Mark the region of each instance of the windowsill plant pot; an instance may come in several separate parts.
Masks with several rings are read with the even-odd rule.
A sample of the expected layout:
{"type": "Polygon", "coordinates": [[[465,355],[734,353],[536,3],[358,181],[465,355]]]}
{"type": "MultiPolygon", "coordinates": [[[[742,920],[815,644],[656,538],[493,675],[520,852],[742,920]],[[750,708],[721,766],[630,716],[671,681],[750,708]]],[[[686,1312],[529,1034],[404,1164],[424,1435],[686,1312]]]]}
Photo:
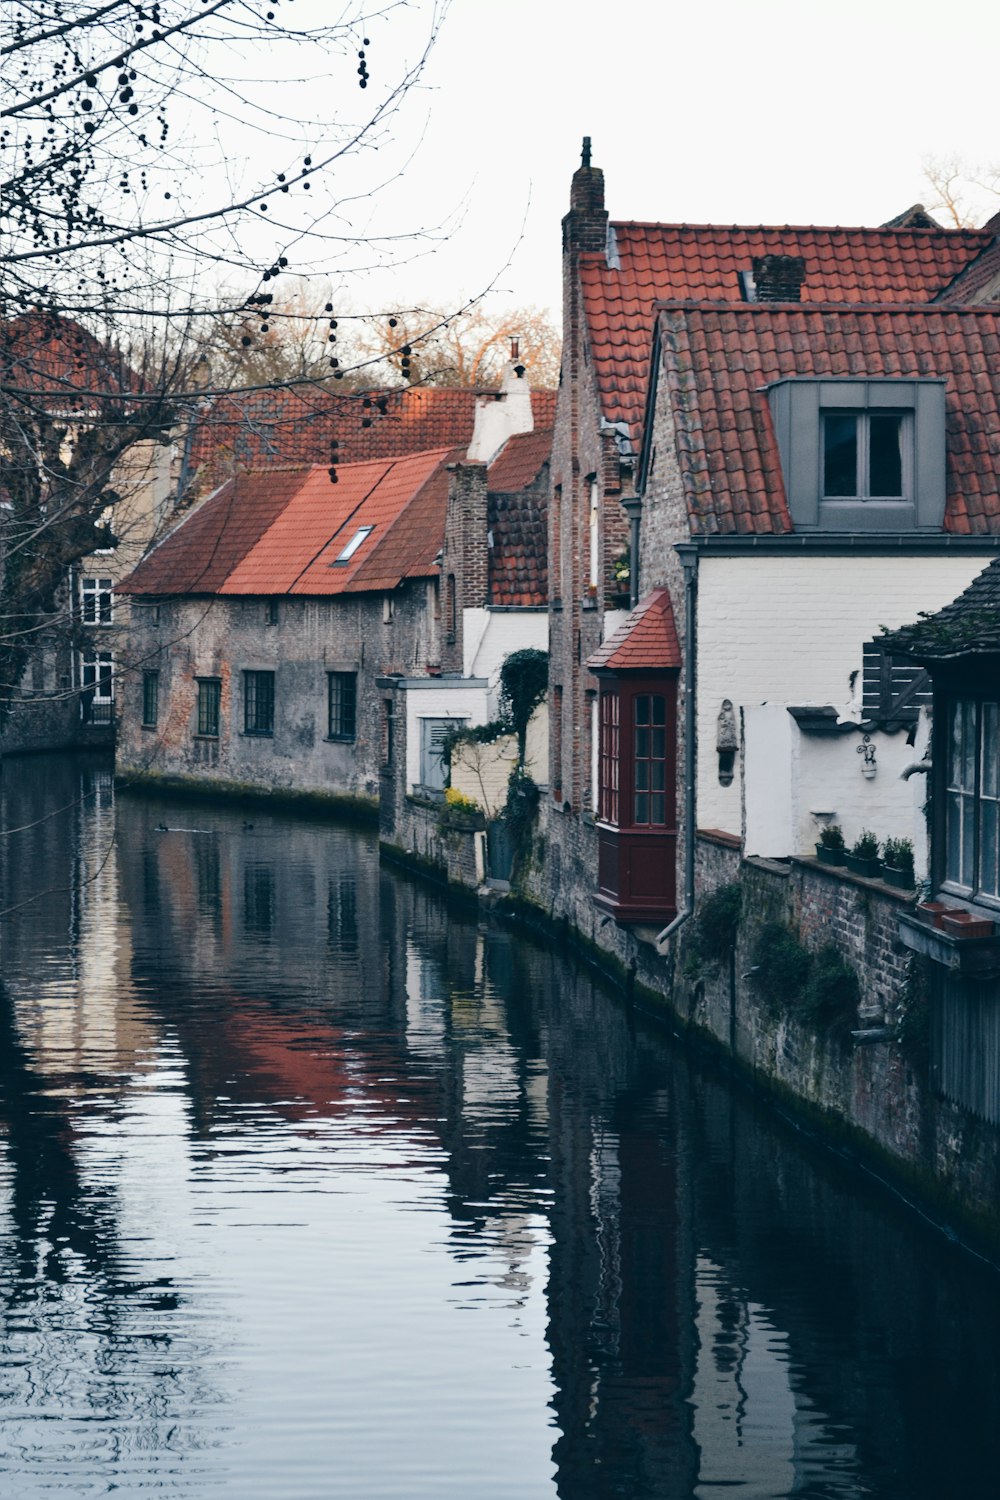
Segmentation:
{"type": "Polygon", "coordinates": [[[843,866],[845,858],[845,846],[842,828],[837,824],[829,824],[820,829],[820,837],[815,846],[817,859],[823,863],[834,866],[843,866]]]}
{"type": "Polygon", "coordinates": [[[870,879],[879,878],[883,866],[879,853],[879,841],[871,831],[864,829],[851,850],[845,852],[845,860],[848,870],[855,875],[870,879]]]}
{"type": "Polygon", "coordinates": [[[891,839],[886,839],[883,849],[883,863],[882,880],[891,886],[902,891],[912,891],[915,886],[915,880],[912,842],[908,839],[891,839]]]}
{"type": "Polygon", "coordinates": [[[940,923],[941,929],[952,937],[961,938],[992,938],[995,934],[995,925],[993,921],[983,918],[963,909],[955,909],[942,915],[940,923]]]}

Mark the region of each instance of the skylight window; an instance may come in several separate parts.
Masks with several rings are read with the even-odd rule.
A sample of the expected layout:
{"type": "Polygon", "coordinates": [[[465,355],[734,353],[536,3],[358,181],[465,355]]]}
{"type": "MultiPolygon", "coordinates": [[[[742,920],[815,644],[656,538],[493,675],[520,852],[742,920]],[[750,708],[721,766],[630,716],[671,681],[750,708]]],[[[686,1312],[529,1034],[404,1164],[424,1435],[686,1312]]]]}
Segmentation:
{"type": "Polygon", "coordinates": [[[352,558],[366,538],[370,535],[375,527],[368,525],[359,528],[334,561],[334,565],[347,563],[352,558]]]}

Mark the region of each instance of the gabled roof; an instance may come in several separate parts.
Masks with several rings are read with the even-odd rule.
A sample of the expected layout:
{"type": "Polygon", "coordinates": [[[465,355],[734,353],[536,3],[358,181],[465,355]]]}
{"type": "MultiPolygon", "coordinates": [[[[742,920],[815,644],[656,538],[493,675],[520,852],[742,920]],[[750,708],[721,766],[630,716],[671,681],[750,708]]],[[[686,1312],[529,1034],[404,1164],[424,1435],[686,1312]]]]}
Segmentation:
{"type": "Polygon", "coordinates": [[[915,624],[879,637],[877,644],[890,654],[909,656],[920,662],[935,663],[960,657],[1000,654],[1000,558],[990,563],[958,598],[937,612],[922,619],[915,624]]]}
{"type": "Polygon", "coordinates": [[[943,304],[1000,302],[1000,234],[997,234],[958,277],[938,295],[936,302],[943,304]]]}
{"type": "Polygon", "coordinates": [[[266,475],[242,475],[222,486],[158,544],[125,581],[115,586],[119,593],[154,595],[216,594],[241,560],[254,547],[304,481],[309,471],[301,469],[271,471],[266,475]]]}
{"type": "Polygon", "coordinates": [[[446,464],[455,454],[446,448],[393,460],[342,467],[334,484],[326,467],[247,474],[229,481],[174,530],[118,589],[122,593],[164,595],[201,594],[266,596],[279,594],[326,595],[396,586],[403,577],[434,573],[433,560],[442,543],[447,494],[446,464]],[[372,528],[345,563],[336,559],[364,527],[372,528]]]}
{"type": "MultiPolygon", "coordinates": [[[[201,418],[192,439],[189,467],[193,474],[200,470],[218,482],[236,472],[276,465],[342,464],[380,460],[441,447],[466,446],[472,438],[476,404],[486,393],[475,389],[399,388],[351,394],[311,387],[262,391],[219,397],[201,418]]],[[[554,419],[556,391],[532,391],[532,408],[536,426],[550,427],[554,419]]]]}
{"type": "Polygon", "coordinates": [[[660,309],[658,332],[666,391],[676,425],[676,443],[691,526],[694,533],[781,533],[793,530],[765,386],[790,377],[941,378],[946,382],[946,531],[962,534],[1000,533],[1000,309],[923,306],[868,307],[843,305],[735,304],[730,307],[675,302],[660,309]]]}
{"type": "Polygon", "coordinates": [[[648,378],[650,337],[655,305],[660,300],[699,300],[740,304],[745,300],[739,272],[750,272],[754,258],[773,254],[803,257],[805,264],[802,302],[928,303],[962,272],[994,237],[986,230],[960,230],[715,226],[612,223],[609,228],[609,254],[581,254],[579,271],[593,363],[604,415],[610,422],[626,422],[637,442],[648,378]]]}
{"type": "Polygon", "coordinates": [[[586,664],[591,671],[654,671],[681,667],[681,656],[669,591],[665,588],[656,588],[647,595],[589,659],[586,664]]]}

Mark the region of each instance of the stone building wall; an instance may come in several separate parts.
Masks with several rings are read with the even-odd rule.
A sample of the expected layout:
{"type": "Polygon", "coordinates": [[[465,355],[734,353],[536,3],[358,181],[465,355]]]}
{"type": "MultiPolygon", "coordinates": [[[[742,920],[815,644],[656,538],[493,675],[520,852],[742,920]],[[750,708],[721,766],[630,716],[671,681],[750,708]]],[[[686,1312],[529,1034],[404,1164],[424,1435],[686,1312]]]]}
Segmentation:
{"type": "Polygon", "coordinates": [[[190,599],[160,602],[135,610],[130,670],[125,674],[118,763],[121,771],[224,782],[265,790],[321,792],[363,799],[373,807],[378,797],[384,728],[382,698],[375,681],[380,674],[424,670],[435,632],[433,602],[427,582],[416,579],[387,596],[362,594],[329,600],[282,597],[277,603],[277,622],[270,625],[269,601],[262,599],[190,599]],[[243,672],[251,669],[275,672],[274,735],[248,735],[243,732],[243,672]],[[327,673],[356,673],[356,739],[351,743],[327,738],[327,673]],[[197,736],[197,678],[214,677],[221,681],[220,736],[214,740],[197,736]],[[142,727],[143,671],[159,671],[159,713],[156,728],[142,727]]]}

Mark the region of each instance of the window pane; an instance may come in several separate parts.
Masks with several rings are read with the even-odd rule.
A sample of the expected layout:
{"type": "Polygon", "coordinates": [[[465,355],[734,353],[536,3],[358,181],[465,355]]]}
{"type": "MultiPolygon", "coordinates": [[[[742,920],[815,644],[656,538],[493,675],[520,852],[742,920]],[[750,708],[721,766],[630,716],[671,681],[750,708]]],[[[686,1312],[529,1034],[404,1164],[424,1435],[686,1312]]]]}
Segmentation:
{"type": "Polygon", "coordinates": [[[652,786],[655,791],[663,791],[665,788],[665,766],[663,760],[655,760],[651,763],[652,775],[652,786]]]}
{"type": "Polygon", "coordinates": [[[665,718],[666,701],[663,696],[657,695],[652,696],[652,721],[654,725],[665,725],[665,718]]]}
{"type": "Polygon", "coordinates": [[[649,820],[649,797],[647,792],[637,792],[635,798],[635,822],[638,824],[646,824],[649,820]]]}
{"type": "Polygon", "coordinates": [[[637,760],[635,766],[635,784],[636,790],[645,791],[649,789],[649,775],[650,765],[647,760],[637,760]]]}
{"type": "Polygon", "coordinates": [[[997,797],[1000,786],[1000,777],[997,772],[1000,767],[1000,714],[997,703],[985,702],[982,707],[983,718],[982,767],[982,796],[993,798],[997,797]]]}
{"type": "Polygon", "coordinates": [[[650,723],[650,699],[648,695],[640,695],[635,697],[634,702],[634,720],[637,725],[641,724],[646,725],[650,723]]]}
{"type": "Polygon", "coordinates": [[[869,494],[874,497],[884,497],[897,498],[903,496],[903,476],[902,453],[903,419],[899,414],[883,413],[871,413],[868,418],[869,428],[869,494]]]}
{"type": "Polygon", "coordinates": [[[662,729],[654,729],[652,736],[652,757],[662,759],[665,754],[665,731],[662,729]]]}
{"type": "Polygon", "coordinates": [[[947,799],[947,853],[946,876],[950,881],[961,882],[962,863],[961,858],[961,797],[953,793],[949,793],[947,799]]]}
{"type": "Polygon", "coordinates": [[[663,824],[665,821],[665,798],[662,792],[652,795],[651,802],[651,824],[663,824]]]}
{"type": "Polygon", "coordinates": [[[827,496],[855,496],[857,492],[857,416],[837,413],[827,413],[823,420],[823,460],[824,474],[823,493],[827,496]]]}
{"type": "Polygon", "coordinates": [[[647,728],[637,727],[635,731],[635,754],[637,758],[647,758],[650,752],[649,748],[650,744],[650,732],[647,728]]]}
{"type": "Polygon", "coordinates": [[[998,822],[1000,822],[1000,804],[995,801],[984,801],[981,806],[981,834],[979,888],[984,894],[995,896],[999,894],[998,887],[997,855],[998,851],[998,822]]]}
{"type": "Polygon", "coordinates": [[[971,888],[975,882],[974,857],[974,831],[976,804],[973,796],[963,797],[962,816],[962,884],[971,888]]]}

